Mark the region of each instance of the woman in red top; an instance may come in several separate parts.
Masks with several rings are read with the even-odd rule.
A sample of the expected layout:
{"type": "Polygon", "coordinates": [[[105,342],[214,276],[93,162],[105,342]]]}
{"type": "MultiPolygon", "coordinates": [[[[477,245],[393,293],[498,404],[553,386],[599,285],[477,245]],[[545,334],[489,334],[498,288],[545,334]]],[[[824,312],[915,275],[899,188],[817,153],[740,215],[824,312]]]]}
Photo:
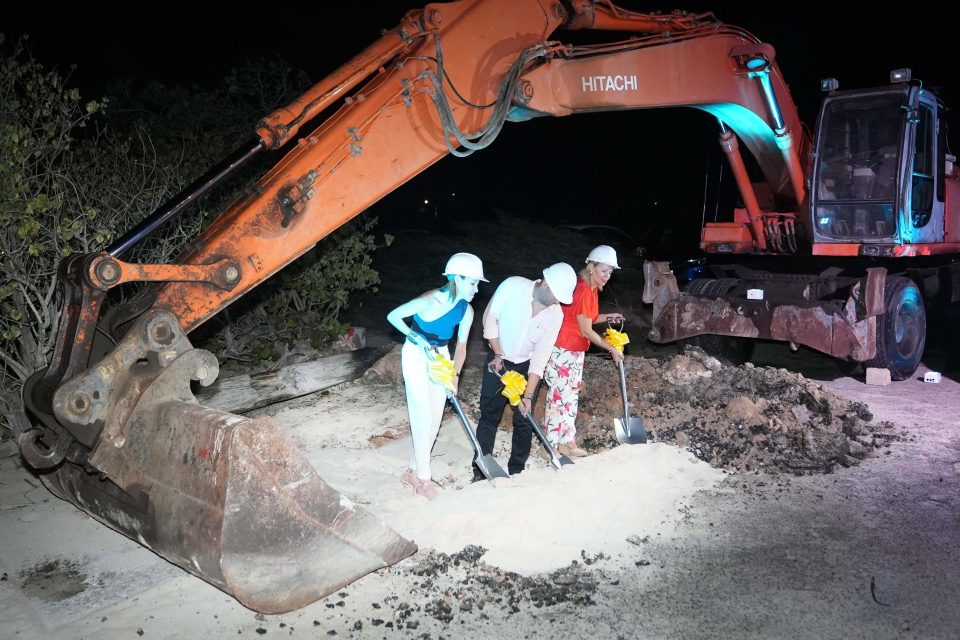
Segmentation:
{"type": "Polygon", "coordinates": [[[575,423],[578,410],[578,396],[582,386],[582,375],[585,354],[591,343],[609,352],[616,362],[623,357],[622,353],[606,342],[593,328],[592,324],[610,322],[622,322],[623,316],[619,313],[598,313],[598,293],[609,280],[614,269],[619,269],[615,249],[606,245],[600,245],[592,250],[586,260],[586,266],[580,272],[571,304],[562,306],[564,314],[563,323],[544,374],[544,380],[548,389],[545,408],[545,426],[548,439],[561,454],[572,456],[584,456],[588,453],[577,445],[575,423]]]}

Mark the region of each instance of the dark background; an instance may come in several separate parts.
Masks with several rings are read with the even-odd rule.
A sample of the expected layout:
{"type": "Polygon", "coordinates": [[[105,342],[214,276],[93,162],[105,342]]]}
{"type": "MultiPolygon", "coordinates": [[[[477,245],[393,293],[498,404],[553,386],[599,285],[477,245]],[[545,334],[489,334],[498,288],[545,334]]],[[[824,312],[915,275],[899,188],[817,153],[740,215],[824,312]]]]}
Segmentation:
{"type": "MultiPolygon", "coordinates": [[[[727,219],[735,197],[728,171],[718,187],[720,155],[714,118],[691,108],[578,115],[507,124],[497,141],[489,148],[466,159],[448,157],[371,208],[387,228],[424,225],[487,214],[494,208],[518,215],[564,223],[612,224],[649,239],[651,230],[672,229],[672,239],[695,253],[701,219],[727,219]]],[[[245,58],[279,56],[308,73],[315,82],[379,37],[380,29],[394,27],[405,12],[423,3],[377,0],[346,3],[264,4],[245,10],[173,3],[139,4],[127,11],[95,9],[92,5],[73,3],[54,9],[42,2],[6,7],[0,28],[10,40],[28,33],[34,58],[67,73],[84,98],[97,98],[111,79],[132,78],[137,84],[156,80],[171,85],[215,83],[245,58]]],[[[952,22],[927,10],[879,11],[876,5],[816,2],[647,4],[623,0],[620,6],[641,11],[713,11],[720,20],[743,27],[776,47],[778,61],[805,123],[813,127],[820,98],[819,79],[829,76],[838,78],[842,89],[886,83],[890,69],[908,66],[925,85],[939,90],[950,105],[955,73],[947,68],[954,39],[952,22]]],[[[558,32],[554,38],[572,42],[583,41],[583,33],[558,32]]]]}

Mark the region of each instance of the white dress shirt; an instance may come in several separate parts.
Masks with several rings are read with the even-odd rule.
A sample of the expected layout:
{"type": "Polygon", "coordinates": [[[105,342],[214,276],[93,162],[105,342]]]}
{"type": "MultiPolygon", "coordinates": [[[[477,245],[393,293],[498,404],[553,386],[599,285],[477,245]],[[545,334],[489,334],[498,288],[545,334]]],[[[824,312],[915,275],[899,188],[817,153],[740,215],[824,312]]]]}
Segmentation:
{"type": "Polygon", "coordinates": [[[563,313],[559,304],[553,304],[532,316],[533,292],[537,282],[516,275],[505,280],[498,286],[483,315],[483,335],[486,340],[498,337],[505,360],[517,363],[530,362],[528,372],[542,376],[563,321],[563,313]]]}

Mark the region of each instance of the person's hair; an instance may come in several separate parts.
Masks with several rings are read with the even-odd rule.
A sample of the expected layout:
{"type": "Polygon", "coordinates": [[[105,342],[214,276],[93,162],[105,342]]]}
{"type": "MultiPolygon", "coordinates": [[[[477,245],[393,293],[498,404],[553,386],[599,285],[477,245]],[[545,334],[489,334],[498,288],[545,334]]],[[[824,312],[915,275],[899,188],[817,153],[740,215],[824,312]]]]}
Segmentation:
{"type": "Polygon", "coordinates": [[[450,274],[446,276],[448,281],[441,289],[447,291],[448,295],[450,296],[451,300],[455,300],[458,294],[458,290],[459,288],[455,278],[458,277],[454,274],[450,274]]]}

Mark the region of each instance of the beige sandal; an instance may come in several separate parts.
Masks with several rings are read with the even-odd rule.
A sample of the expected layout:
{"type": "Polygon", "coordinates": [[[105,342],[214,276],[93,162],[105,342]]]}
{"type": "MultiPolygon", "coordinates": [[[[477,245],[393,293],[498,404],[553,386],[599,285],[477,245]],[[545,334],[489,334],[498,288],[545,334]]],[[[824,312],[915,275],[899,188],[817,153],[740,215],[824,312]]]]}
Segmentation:
{"type": "Polygon", "coordinates": [[[438,485],[431,480],[418,480],[415,489],[416,494],[426,498],[431,501],[439,496],[440,489],[438,485]]]}
{"type": "Polygon", "coordinates": [[[555,447],[558,453],[571,457],[581,457],[588,456],[589,452],[579,447],[574,443],[561,443],[555,447]]]}

